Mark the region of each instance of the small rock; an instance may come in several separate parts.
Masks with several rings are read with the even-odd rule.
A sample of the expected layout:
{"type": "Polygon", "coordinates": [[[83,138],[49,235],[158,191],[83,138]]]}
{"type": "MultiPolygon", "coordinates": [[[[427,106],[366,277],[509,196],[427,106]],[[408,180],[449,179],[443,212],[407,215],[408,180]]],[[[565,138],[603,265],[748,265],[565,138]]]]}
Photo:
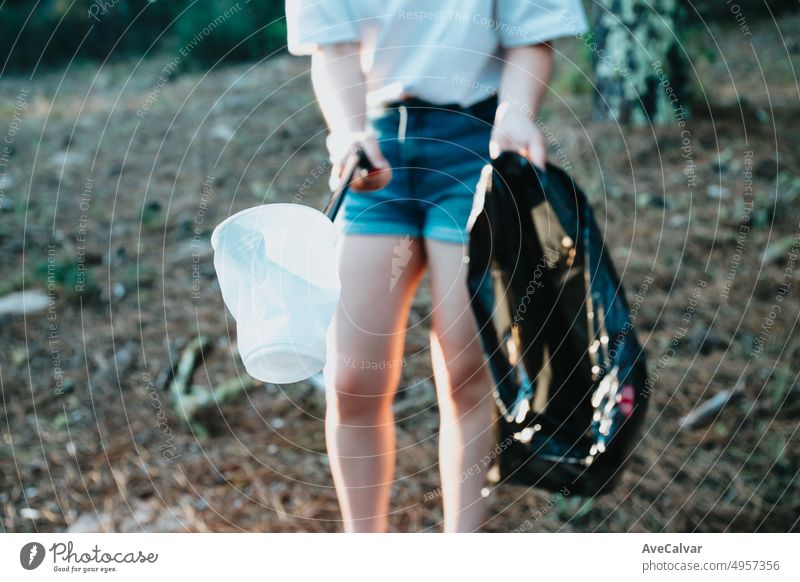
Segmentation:
{"type": "Polygon", "coordinates": [[[725,187],[717,184],[713,184],[708,186],[707,193],[710,198],[717,199],[728,199],[730,196],[730,191],[725,187]]]}
{"type": "Polygon", "coordinates": [[[49,306],[49,299],[47,294],[39,290],[34,290],[30,291],[16,292],[5,295],[0,300],[0,315],[16,315],[29,314],[44,311],[49,306]]]}
{"type": "Polygon", "coordinates": [[[224,141],[228,141],[232,139],[235,135],[235,131],[229,126],[225,124],[218,124],[210,130],[209,134],[212,138],[216,139],[220,139],[224,141]]]}
{"type": "Polygon", "coordinates": [[[662,195],[645,193],[642,193],[636,196],[636,204],[637,208],[657,208],[661,209],[674,207],[672,200],[667,198],[662,195]]]}
{"type": "Polygon", "coordinates": [[[56,167],[66,167],[84,162],[86,160],[86,156],[80,152],[66,150],[66,151],[57,152],[50,157],[49,162],[56,167]]]}
{"type": "Polygon", "coordinates": [[[636,208],[645,208],[649,206],[651,198],[649,194],[645,193],[641,193],[636,196],[636,208]]]}
{"type": "Polygon", "coordinates": [[[41,518],[41,513],[39,510],[30,508],[22,508],[20,511],[20,516],[24,519],[28,519],[35,520],[41,518]]]}
{"type": "Polygon", "coordinates": [[[686,225],[688,221],[688,217],[682,214],[675,214],[668,219],[667,224],[672,228],[677,228],[686,225]]]}
{"type": "Polygon", "coordinates": [[[122,372],[126,371],[131,365],[134,362],[136,350],[136,344],[129,344],[117,350],[114,356],[115,363],[118,371],[122,372]]]}

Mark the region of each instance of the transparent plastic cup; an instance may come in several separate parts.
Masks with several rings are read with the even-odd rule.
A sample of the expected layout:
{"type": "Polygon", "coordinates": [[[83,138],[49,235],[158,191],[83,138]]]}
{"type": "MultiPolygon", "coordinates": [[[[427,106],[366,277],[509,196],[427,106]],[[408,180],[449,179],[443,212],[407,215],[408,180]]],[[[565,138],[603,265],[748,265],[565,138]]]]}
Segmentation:
{"type": "Polygon", "coordinates": [[[304,380],[321,371],[326,363],[326,335],[340,296],[337,254],[337,231],[329,218],[318,210],[297,204],[276,203],[247,209],[228,218],[213,231],[211,241],[214,252],[214,263],[224,301],[236,321],[239,352],[248,374],[261,381],[273,383],[289,383],[304,380]]]}

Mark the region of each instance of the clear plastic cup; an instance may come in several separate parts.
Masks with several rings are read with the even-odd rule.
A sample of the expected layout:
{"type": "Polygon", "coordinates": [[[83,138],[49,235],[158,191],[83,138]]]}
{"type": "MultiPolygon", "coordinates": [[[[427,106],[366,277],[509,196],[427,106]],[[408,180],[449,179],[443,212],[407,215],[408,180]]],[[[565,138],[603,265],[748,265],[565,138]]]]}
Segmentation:
{"type": "Polygon", "coordinates": [[[247,209],[228,218],[213,231],[211,241],[214,252],[214,262],[224,301],[237,323],[238,349],[248,374],[261,381],[273,383],[290,383],[307,379],[322,370],[326,361],[326,335],[340,296],[340,286],[336,248],[337,232],[333,224],[323,213],[303,205],[277,203],[247,209]]]}

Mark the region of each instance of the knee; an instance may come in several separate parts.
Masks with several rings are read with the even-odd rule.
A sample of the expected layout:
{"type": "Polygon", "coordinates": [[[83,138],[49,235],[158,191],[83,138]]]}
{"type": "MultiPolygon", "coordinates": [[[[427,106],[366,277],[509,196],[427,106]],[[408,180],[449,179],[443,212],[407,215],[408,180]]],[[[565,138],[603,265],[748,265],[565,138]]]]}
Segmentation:
{"type": "Polygon", "coordinates": [[[379,382],[375,382],[370,379],[369,374],[348,372],[337,373],[326,388],[328,404],[328,413],[344,424],[360,426],[373,426],[383,421],[387,412],[390,412],[392,399],[389,390],[383,388],[379,382]]]}
{"type": "Polygon", "coordinates": [[[488,402],[491,397],[492,384],[485,365],[473,364],[448,366],[448,384],[445,396],[456,410],[466,412],[488,402]]]}

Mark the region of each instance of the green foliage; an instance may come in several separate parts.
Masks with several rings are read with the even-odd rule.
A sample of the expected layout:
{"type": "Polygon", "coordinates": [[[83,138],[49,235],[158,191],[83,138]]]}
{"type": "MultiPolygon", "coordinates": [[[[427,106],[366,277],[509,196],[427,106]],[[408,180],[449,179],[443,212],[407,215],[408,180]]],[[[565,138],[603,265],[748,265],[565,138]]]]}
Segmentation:
{"type": "Polygon", "coordinates": [[[220,59],[243,61],[261,59],[285,46],[286,32],[282,2],[233,2],[226,0],[206,0],[192,4],[179,19],[176,25],[176,36],[179,46],[189,54],[187,58],[191,63],[202,65],[212,65],[220,59]]]}
{"type": "Polygon", "coordinates": [[[69,300],[76,300],[80,297],[93,299],[98,296],[100,290],[91,269],[82,269],[73,257],[59,256],[51,264],[46,260],[39,261],[35,266],[33,272],[33,280],[28,283],[34,287],[47,288],[51,285],[61,294],[69,300]]]}
{"type": "Polygon", "coordinates": [[[199,66],[207,66],[219,60],[247,60],[264,58],[285,45],[285,22],[283,18],[283,2],[219,0],[45,0],[35,3],[25,0],[5,0],[0,6],[0,55],[6,55],[2,70],[31,75],[42,67],[61,66],[74,60],[102,61],[107,58],[138,56],[156,49],[176,44],[188,51],[187,61],[199,66]]]}
{"type": "Polygon", "coordinates": [[[5,69],[30,74],[38,67],[64,64],[73,60],[101,60],[111,55],[128,55],[143,52],[157,37],[169,10],[167,2],[143,0],[44,0],[36,4],[22,0],[11,0],[0,7],[0,54],[8,54],[5,69]]]}

